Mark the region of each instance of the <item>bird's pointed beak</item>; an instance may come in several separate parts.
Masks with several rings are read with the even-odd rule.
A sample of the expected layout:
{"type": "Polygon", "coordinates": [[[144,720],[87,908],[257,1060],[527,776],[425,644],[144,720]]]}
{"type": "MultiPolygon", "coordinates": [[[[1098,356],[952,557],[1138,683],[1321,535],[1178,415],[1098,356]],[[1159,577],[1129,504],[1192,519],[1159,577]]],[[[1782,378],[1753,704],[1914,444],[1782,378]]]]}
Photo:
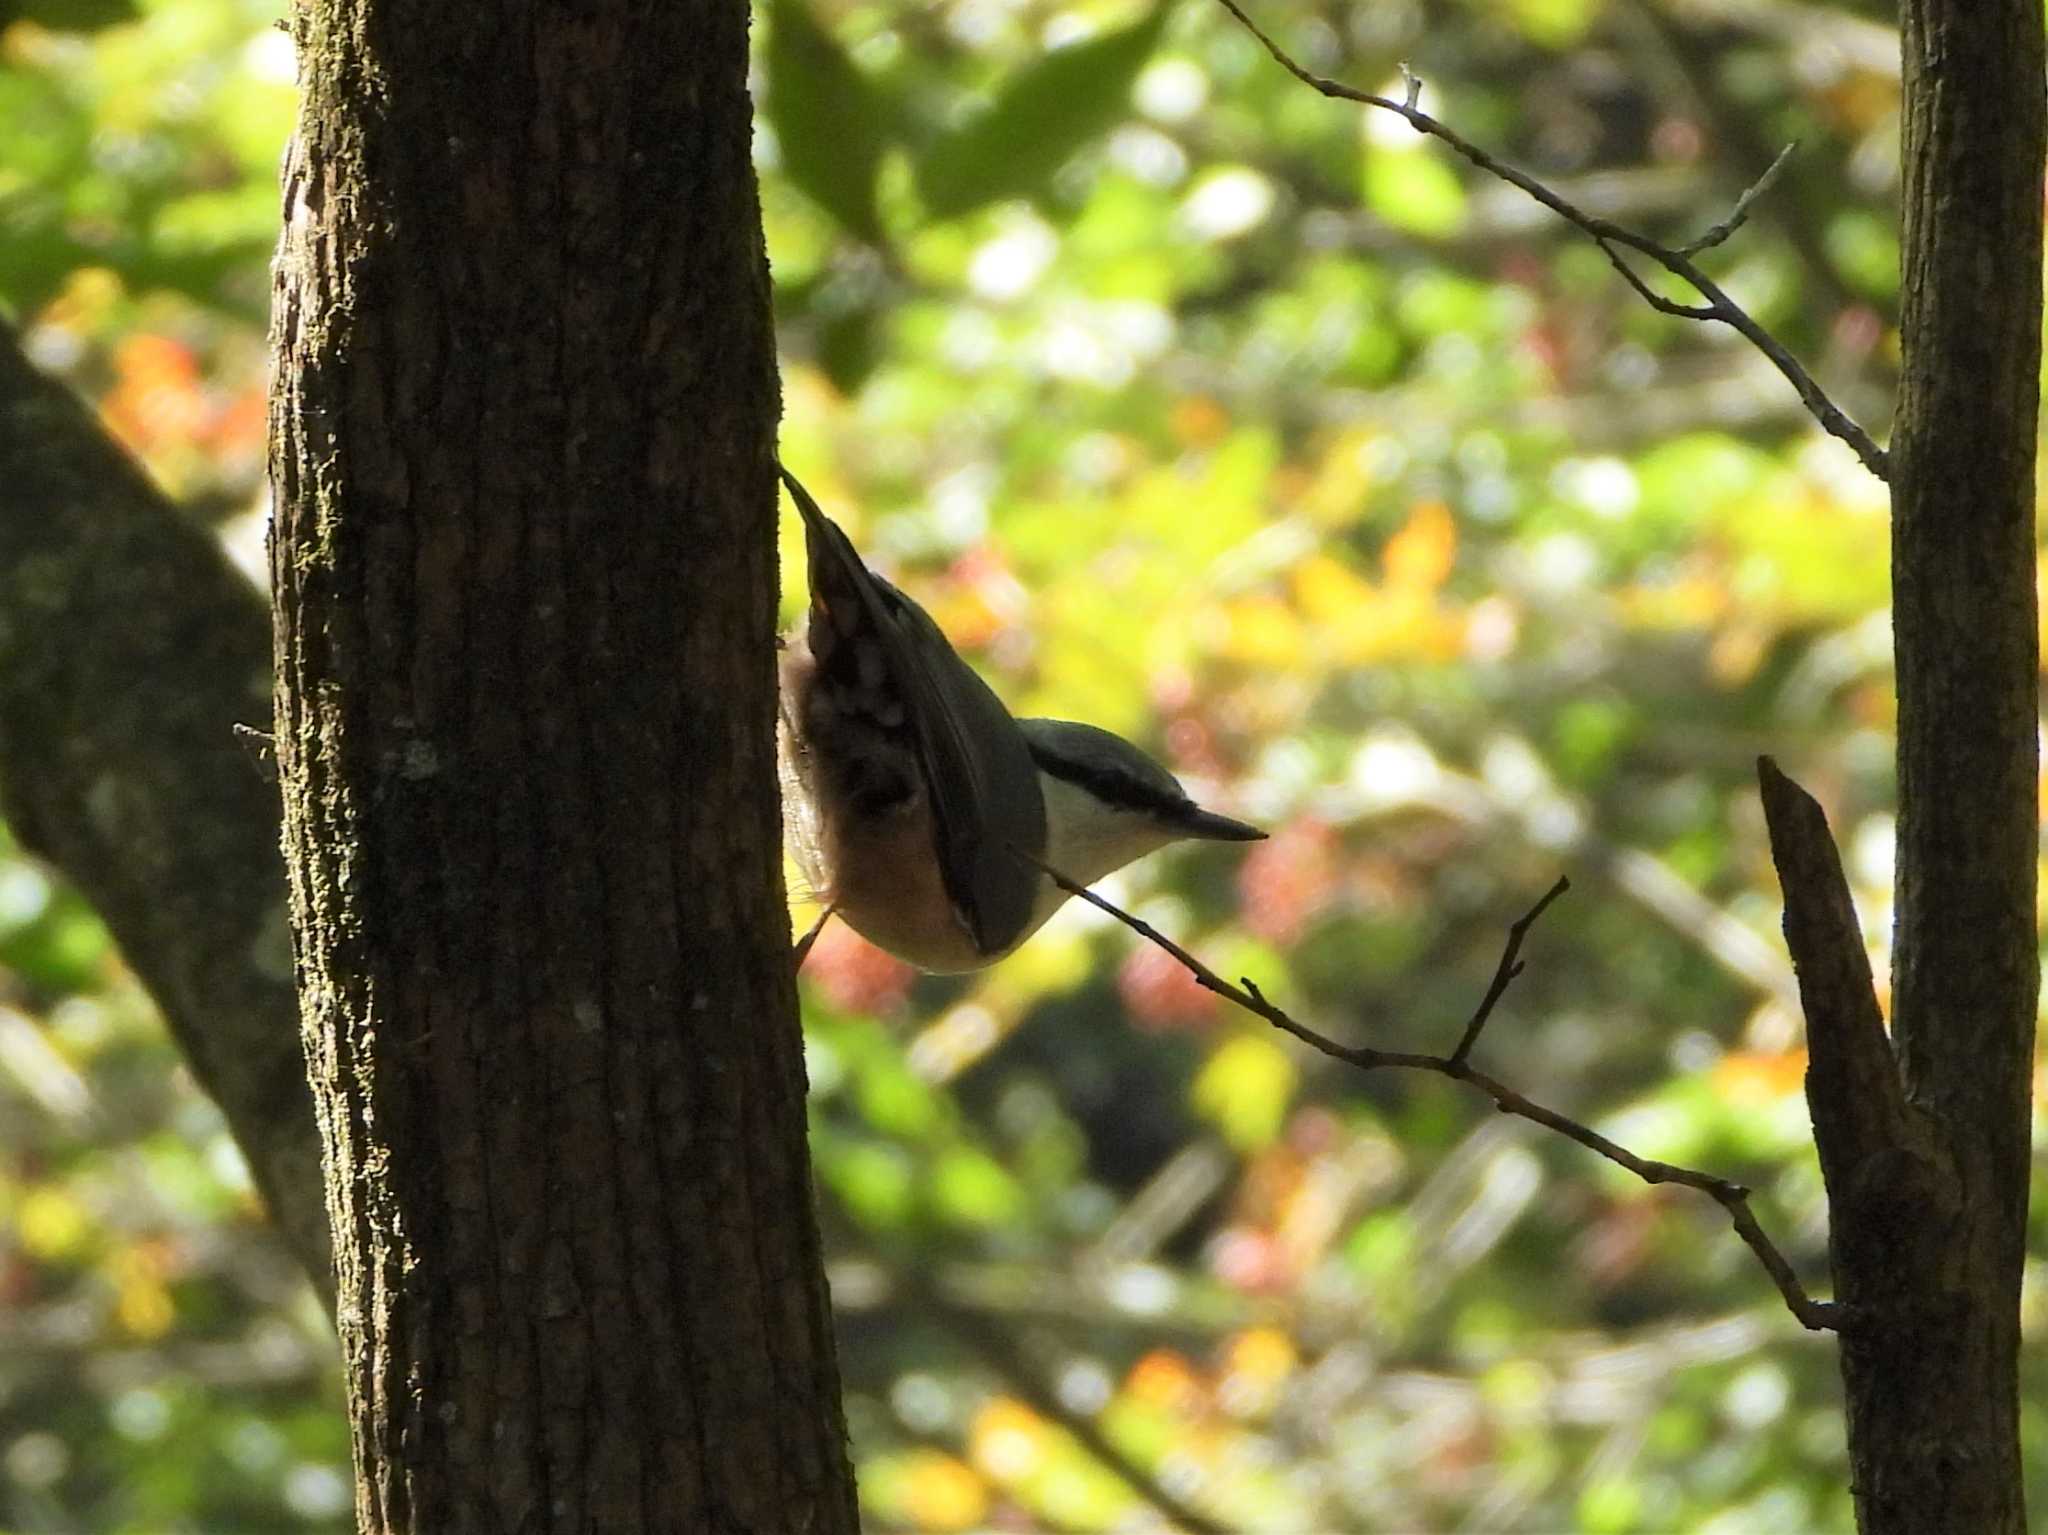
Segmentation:
{"type": "Polygon", "coordinates": [[[1177,819],[1175,825],[1180,836],[1194,839],[1224,841],[1249,841],[1265,839],[1268,835],[1264,830],[1196,806],[1191,811],[1177,819]]]}

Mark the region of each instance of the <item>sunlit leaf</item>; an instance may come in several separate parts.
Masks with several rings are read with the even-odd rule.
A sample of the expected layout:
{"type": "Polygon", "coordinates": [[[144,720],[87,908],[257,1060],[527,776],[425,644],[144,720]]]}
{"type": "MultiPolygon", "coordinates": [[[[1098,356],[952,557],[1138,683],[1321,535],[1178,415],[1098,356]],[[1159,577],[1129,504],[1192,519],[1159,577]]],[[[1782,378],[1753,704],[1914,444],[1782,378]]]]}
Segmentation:
{"type": "Polygon", "coordinates": [[[1510,9],[1517,24],[1531,40],[1548,47],[1563,48],[1579,40],[1598,16],[1602,8],[1602,0],[1512,0],[1510,9]]]}
{"type": "Polygon", "coordinates": [[[55,1185],[46,1185],[26,1192],[20,1199],[15,1210],[15,1226],[23,1248],[36,1257],[48,1260],[62,1259],[74,1255],[90,1238],[94,1227],[90,1215],[67,1191],[55,1185]]]}
{"type": "Polygon", "coordinates": [[[767,86],[764,112],[775,130],[785,175],[853,234],[876,245],[883,240],[876,202],[876,178],[893,129],[894,105],[852,62],[834,37],[816,22],[807,0],[775,0],[770,9],[771,30],[766,51],[767,86]]]}
{"type": "Polygon", "coordinates": [[[1278,1402],[1282,1386],[1295,1371],[1300,1355],[1292,1338],[1279,1327],[1253,1327],[1231,1340],[1224,1351],[1223,1371],[1217,1392],[1219,1401],[1234,1417],[1253,1418],[1265,1415],[1278,1402]]]}
{"type": "Polygon", "coordinates": [[[1897,293],[1900,277],[1900,242],[1895,222],[1868,209],[1854,208],[1839,213],[1826,225],[1825,248],[1834,265],[1859,291],[1874,298],[1888,299],[1897,293]]]}
{"type": "Polygon", "coordinates": [[[940,1099],[932,1087],[914,1073],[892,1049],[889,1054],[876,1056],[863,1065],[857,1085],[857,1098],[863,1115],[875,1129],[896,1137],[916,1140],[929,1134],[941,1123],[943,1112],[940,1099]]]}
{"type": "Polygon", "coordinates": [[[1191,1415],[1197,1410],[1205,1390],[1199,1376],[1186,1356],[1174,1349],[1162,1347],[1150,1350],[1133,1363],[1123,1387],[1127,1400],[1175,1415],[1191,1415]]]}
{"type": "Polygon", "coordinates": [[[1465,193],[1455,171],[1434,155],[1422,151],[1373,154],[1366,159],[1364,174],[1365,204],[1392,226],[1428,238],[1446,238],[1459,232],[1464,226],[1467,211],[1465,193]]]}
{"type": "Polygon", "coordinates": [[[111,940],[103,924],[75,894],[61,890],[35,921],[25,924],[0,940],[0,961],[35,983],[60,992],[84,990],[111,952],[111,940]]]}
{"type": "Polygon", "coordinates": [[[932,1173],[931,1198],[937,1213],[943,1218],[960,1225],[989,1228],[1007,1225],[1019,1219],[1028,1203],[1023,1188],[1010,1173],[986,1153],[970,1147],[954,1147],[941,1155],[932,1173]]]}
{"type": "Polygon", "coordinates": [[[897,1148],[879,1143],[835,1139],[814,1141],[820,1175],[855,1218],[868,1227],[887,1230],[906,1224],[915,1206],[915,1172],[911,1160],[897,1148]]]}
{"type": "Polygon", "coordinates": [[[994,201],[1036,194],[1065,162],[1127,113],[1132,84],[1154,49],[1170,7],[1161,0],[1143,20],[1121,31],[1056,48],[1023,67],[1002,86],[986,109],[939,139],[916,161],[917,184],[928,211],[937,218],[953,218],[994,201]]]}
{"type": "Polygon", "coordinates": [[[1008,1397],[996,1397],[985,1404],[975,1416],[969,1433],[968,1454],[974,1465],[993,1480],[1006,1484],[1021,1480],[1037,1470],[1050,1448],[1053,1431],[1029,1406],[1008,1397]]]}
{"type": "Polygon", "coordinates": [[[1410,1261],[1414,1248],[1413,1224],[1404,1210],[1389,1210],[1376,1213],[1361,1222],[1346,1243],[1346,1258],[1362,1273],[1375,1279],[1399,1273],[1410,1261]]]}
{"type": "Polygon", "coordinates": [[[1381,558],[1388,581],[1393,585],[1427,592],[1441,586],[1450,573],[1457,552],[1457,531],[1449,507],[1441,499],[1428,499],[1417,504],[1400,530],[1387,542],[1381,558]]]}
{"type": "Polygon", "coordinates": [[[1552,722],[1550,760],[1562,776],[1579,781],[1589,780],[1603,770],[1628,738],[1635,722],[1622,699],[1611,695],[1590,695],[1572,699],[1559,710],[1552,722]]]}
{"type": "Polygon", "coordinates": [[[1578,1502],[1579,1528],[1593,1535],[1618,1535],[1641,1528],[1642,1495],[1639,1487],[1633,1482],[1616,1477],[1598,1479],[1587,1486],[1578,1502]]]}
{"type": "Polygon", "coordinates": [[[1268,1145],[1277,1137],[1291,1103],[1297,1072],[1285,1050],[1265,1034],[1241,1033],[1218,1048],[1196,1078],[1190,1096],[1193,1108],[1217,1127],[1233,1146],[1247,1152],[1268,1145]]]}
{"type": "Polygon", "coordinates": [[[964,1531],[982,1522],[990,1501],[985,1483],[967,1466],[952,1456],[926,1450],[911,1457],[902,1472],[901,1490],[904,1513],[921,1528],[936,1531],[964,1531]]]}
{"type": "Polygon", "coordinates": [[[1640,493],[1637,515],[1665,528],[1689,531],[1704,519],[1760,485],[1779,468],[1772,458],[1757,447],[1724,434],[1700,432],[1678,436],[1652,445],[1635,464],[1640,493]]]}
{"type": "Polygon", "coordinates": [[[116,1253],[112,1264],[117,1284],[116,1317],[123,1329],[133,1337],[146,1340],[157,1338],[168,1332],[176,1319],[176,1309],[170,1293],[163,1280],[160,1254],[149,1244],[136,1244],[116,1253]]]}

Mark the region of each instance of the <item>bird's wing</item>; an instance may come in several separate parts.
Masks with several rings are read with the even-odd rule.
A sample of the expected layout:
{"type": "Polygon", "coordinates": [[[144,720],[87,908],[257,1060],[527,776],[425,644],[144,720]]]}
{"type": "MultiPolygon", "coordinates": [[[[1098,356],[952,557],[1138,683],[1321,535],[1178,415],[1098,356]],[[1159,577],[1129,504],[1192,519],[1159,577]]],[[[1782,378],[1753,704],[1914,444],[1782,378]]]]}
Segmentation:
{"type": "Polygon", "coordinates": [[[813,605],[825,604],[825,621],[840,626],[829,605],[840,593],[851,593],[902,698],[930,800],[941,872],[949,898],[961,915],[978,950],[991,955],[1007,950],[1028,923],[1036,898],[1039,878],[1010,849],[1043,853],[1046,818],[1036,770],[1024,736],[999,698],[963,660],[920,606],[868,570],[847,538],[789,471],[777,466],[805,521],[813,605]]]}

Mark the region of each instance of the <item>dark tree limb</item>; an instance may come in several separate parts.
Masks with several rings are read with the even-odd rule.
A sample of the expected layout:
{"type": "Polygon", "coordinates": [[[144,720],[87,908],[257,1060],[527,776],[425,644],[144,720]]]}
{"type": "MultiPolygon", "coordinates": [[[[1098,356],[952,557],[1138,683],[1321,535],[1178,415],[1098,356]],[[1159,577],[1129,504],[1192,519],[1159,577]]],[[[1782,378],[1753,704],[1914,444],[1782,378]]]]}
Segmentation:
{"type": "Polygon", "coordinates": [[[1856,1170],[1904,1143],[1908,1110],[1869,970],[1861,932],[1835,844],[1820,805],[1767,756],[1758,759],[1760,788],[1772,849],[1785,899],[1784,932],[1797,976],[1809,1050],[1807,1090],[1823,1170],[1831,1190],[1847,1190],[1856,1170]]]}
{"type": "Polygon", "coordinates": [[[1405,72],[1406,93],[1399,101],[1319,76],[1296,61],[1233,0],[1218,0],[1285,70],[1321,95],[1396,113],[1418,131],[1441,141],[1479,169],[1518,188],[1590,237],[1633,289],[1649,306],[1672,317],[1727,324],[1760,351],[1792,386],[1807,409],[1824,430],[1846,443],[1870,472],[1881,480],[1890,478],[1886,452],[1831,399],[1794,356],[1696,264],[1693,255],[1726,239],[1744,222],[1750,204],[1764,190],[1785,158],[1785,154],[1739,199],[1730,215],[1692,243],[1675,248],[1607,219],[1585,212],[1536,178],[1495,157],[1419,107],[1419,81],[1405,72]],[[1624,249],[1636,252],[1693,288],[1706,302],[1688,305],[1656,292],[1620,254],[1624,249]]]}
{"type": "Polygon", "coordinates": [[[1523,967],[1517,956],[1526,933],[1543,911],[1570,887],[1563,877],[1513,926],[1493,980],[1452,1053],[1444,1056],[1342,1044],[1304,1025],[1269,1000],[1249,977],[1234,985],[1155,928],[1028,854],[1023,854],[1063,890],[1101,910],[1177,959],[1202,987],[1267,1022],[1324,1055],[1360,1070],[1403,1069],[1429,1072],[1462,1082],[1487,1096],[1498,1110],[1543,1126],[1619,1166],[1650,1185],[1677,1184],[1703,1192],[1722,1206],[1741,1240],[1751,1249],[1797,1320],[1810,1330],[1836,1329],[1843,1324],[1838,1305],[1808,1296],[1788,1261],[1756,1221],[1745,1186],[1711,1174],[1639,1156],[1586,1125],[1534,1101],[1470,1065],[1468,1055],[1507,988],[1523,967]]]}
{"type": "Polygon", "coordinates": [[[1938,1121],[1909,1099],[1877,1002],[1848,886],[1822,810],[1767,757],[1758,760],[1761,794],[1785,901],[1784,929],[1799,981],[1810,1055],[1806,1088],[1830,1209],[1830,1250],[1836,1286],[1847,1319],[1842,1342],[1851,1460],[1862,1530],[2007,1528],[1980,1522],[2018,1489],[2016,1481],[2001,1487],[1995,1434],[1988,1437],[1982,1415],[1996,1416],[2000,1402],[1983,1390],[1989,1362],[1970,1335],[1982,1324],[1980,1301],[1961,1284],[1968,1263],[1969,1189],[1938,1121]]]}
{"type": "Polygon", "coordinates": [[[204,528],[186,521],[68,390],[36,371],[0,322],[0,462],[7,465],[6,505],[0,509],[0,810],[23,845],[81,888],[154,998],[200,1084],[218,1104],[286,1241],[330,1302],[333,1282],[318,1147],[298,1032],[278,835],[279,799],[233,731],[270,718],[270,632],[263,605],[204,528]]]}
{"type": "Polygon", "coordinates": [[[2036,576],[2044,139],[2048,140],[2042,0],[1908,0],[1900,7],[1903,62],[1901,384],[1893,438],[1893,621],[1898,687],[1898,833],[1891,1020],[1904,1096],[1925,1118],[1940,1154],[1904,1163],[1898,1183],[1927,1186],[1920,1201],[1832,1212],[1882,1310],[1869,1338],[1843,1352],[1858,1521],[1865,1535],[2017,1535],[2028,1526],[2019,1438],[2019,1316],[2030,1176],[2030,1109],[2038,996],[2039,670],[2036,576]]]}
{"type": "Polygon", "coordinates": [[[1863,1326],[1845,1329],[1845,1362],[1880,1363],[1880,1373],[1925,1375],[1910,1366],[1910,1357],[1924,1346],[1915,1327],[1897,1325],[1901,1318],[1925,1319],[1925,1297],[1940,1292],[1961,1197],[1954,1169],[1925,1116],[1909,1103],[1877,1000],[1850,891],[1823,810],[1810,795],[1763,756],[1758,763],[1761,797],[1785,903],[1784,932],[1798,981],[1809,1052],[1806,1092],[1830,1208],[1830,1249],[1837,1292],[1846,1313],[1863,1326]]]}

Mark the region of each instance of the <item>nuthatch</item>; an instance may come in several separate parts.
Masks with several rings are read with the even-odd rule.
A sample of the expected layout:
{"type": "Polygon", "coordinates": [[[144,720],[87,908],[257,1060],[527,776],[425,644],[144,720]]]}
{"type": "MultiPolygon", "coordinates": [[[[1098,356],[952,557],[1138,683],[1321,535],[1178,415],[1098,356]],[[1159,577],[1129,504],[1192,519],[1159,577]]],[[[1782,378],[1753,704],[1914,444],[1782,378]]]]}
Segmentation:
{"type": "Polygon", "coordinates": [[[1266,833],[1197,806],[1166,769],[1133,745],[1102,729],[1069,721],[1014,718],[919,605],[866,568],[848,539],[785,468],[780,473],[804,518],[811,599],[805,631],[787,643],[781,665],[780,756],[788,837],[798,864],[827,909],[873,943],[923,970],[946,973],[981,969],[1012,951],[1063,903],[1067,895],[1019,850],[1083,886],[1177,839],[1253,841],[1266,833]]]}

